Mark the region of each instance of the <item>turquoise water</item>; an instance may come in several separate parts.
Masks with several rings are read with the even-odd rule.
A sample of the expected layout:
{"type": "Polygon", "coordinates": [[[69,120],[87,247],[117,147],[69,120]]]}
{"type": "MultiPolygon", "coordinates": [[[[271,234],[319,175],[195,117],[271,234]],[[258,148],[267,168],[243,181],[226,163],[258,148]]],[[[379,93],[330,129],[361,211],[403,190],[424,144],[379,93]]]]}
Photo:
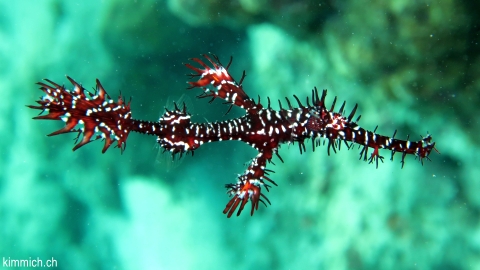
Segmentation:
{"type": "Polygon", "coordinates": [[[480,181],[478,123],[480,63],[478,4],[458,1],[422,2],[396,1],[391,4],[367,1],[320,4],[313,1],[265,1],[261,5],[255,1],[81,1],[1,1],[0,4],[0,231],[0,253],[4,267],[12,267],[16,260],[53,262],[61,269],[480,269],[480,227],[478,222],[480,181]],[[416,140],[430,132],[441,154],[433,153],[423,167],[414,157],[408,157],[402,170],[399,153],[391,163],[389,151],[384,152],[385,162],[378,167],[358,160],[359,150],[343,150],[328,156],[325,146],[300,154],[297,145],[283,145],[280,151],[284,164],[276,156],[268,167],[276,172],[270,177],[279,184],[267,193],[272,205],[266,208],[262,205],[252,218],[246,210],[240,217],[227,218],[222,212],[229,199],[223,185],[234,182],[257,152],[242,142],[207,143],[172,169],[160,160],[154,137],[131,133],[124,154],[113,147],[101,155],[102,142],[93,142],[72,153],[75,134],[45,137],[63,126],[62,122],[31,120],[38,112],[26,108],[43,94],[34,83],[46,78],[70,87],[66,74],[91,89],[99,78],[107,91],[114,99],[120,94],[131,100],[134,119],[157,121],[168,100],[175,100],[185,94],[192,100],[189,108],[196,122],[224,120],[244,115],[237,107],[225,116],[228,106],[195,97],[201,90],[186,90],[189,70],[183,65],[190,58],[209,52],[217,54],[225,64],[233,56],[230,72],[238,80],[245,69],[244,90],[252,97],[271,98],[276,109],[277,100],[295,94],[303,101],[313,87],[328,88],[327,105],[338,95],[338,105],[345,99],[348,113],[357,102],[362,127],[389,136],[398,128],[396,138],[416,140]]]}

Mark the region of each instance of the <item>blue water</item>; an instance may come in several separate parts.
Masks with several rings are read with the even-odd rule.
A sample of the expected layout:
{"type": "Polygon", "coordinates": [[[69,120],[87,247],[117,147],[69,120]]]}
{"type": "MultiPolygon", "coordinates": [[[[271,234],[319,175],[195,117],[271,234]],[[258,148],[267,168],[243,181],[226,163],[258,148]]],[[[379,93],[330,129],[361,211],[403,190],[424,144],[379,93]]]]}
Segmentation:
{"type": "Polygon", "coordinates": [[[443,1],[436,3],[349,1],[319,4],[314,1],[265,1],[264,5],[253,1],[167,1],[22,1],[0,1],[0,254],[5,268],[20,263],[53,263],[59,269],[480,269],[480,227],[478,221],[480,202],[478,119],[480,67],[477,4],[472,1],[443,1]],[[124,154],[113,147],[101,155],[102,142],[93,142],[72,153],[76,134],[45,137],[63,126],[62,122],[30,120],[39,113],[26,108],[43,94],[34,83],[46,78],[70,87],[65,75],[69,75],[88,89],[93,89],[97,77],[113,99],[120,94],[132,101],[131,108],[134,119],[156,121],[163,112],[167,100],[176,100],[185,93],[192,101],[189,107],[194,122],[218,121],[242,116],[244,112],[238,107],[225,116],[229,106],[194,97],[202,93],[199,89],[186,90],[189,71],[183,64],[203,53],[216,53],[225,64],[233,56],[230,72],[238,80],[245,69],[244,90],[253,98],[261,97],[264,104],[269,96],[276,110],[278,100],[297,95],[303,102],[313,87],[328,88],[327,105],[338,95],[338,104],[345,100],[348,113],[357,102],[362,127],[389,136],[397,129],[396,138],[416,140],[430,132],[441,154],[433,153],[423,166],[413,157],[408,157],[402,170],[400,153],[390,162],[390,151],[381,152],[386,161],[378,167],[358,160],[360,150],[343,148],[336,154],[327,155],[326,146],[318,147],[312,154],[310,141],[306,153],[300,155],[297,145],[283,145],[280,151],[284,164],[275,156],[268,168],[276,172],[270,177],[279,184],[266,194],[273,205],[259,208],[252,218],[247,210],[239,217],[226,218],[222,212],[229,199],[223,185],[233,183],[257,152],[242,142],[221,142],[204,145],[172,169],[160,161],[154,137],[131,133],[124,154]]]}

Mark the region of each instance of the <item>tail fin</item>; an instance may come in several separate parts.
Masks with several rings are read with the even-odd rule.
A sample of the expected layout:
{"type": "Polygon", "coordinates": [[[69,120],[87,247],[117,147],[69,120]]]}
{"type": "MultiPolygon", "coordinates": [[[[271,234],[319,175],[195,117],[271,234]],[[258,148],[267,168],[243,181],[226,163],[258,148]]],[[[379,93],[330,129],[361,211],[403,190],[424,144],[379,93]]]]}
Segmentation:
{"type": "Polygon", "coordinates": [[[126,104],[120,95],[117,102],[111,99],[106,92],[98,79],[96,81],[96,90],[94,94],[87,91],[80,85],[68,76],[66,77],[74,86],[74,90],[68,90],[61,86],[47,79],[45,79],[49,84],[38,82],[39,87],[46,95],[37,101],[38,105],[27,105],[28,108],[42,110],[39,116],[32,119],[59,120],[63,120],[66,124],[63,128],[48,135],[52,136],[70,132],[78,132],[77,140],[83,134],[81,141],[75,144],[73,151],[92,141],[97,139],[103,138],[105,142],[102,152],[103,153],[117,140],[117,147],[123,151],[126,145],[126,141],[130,131],[131,120],[130,103],[126,104]],[[84,125],[80,128],[76,128],[78,124],[84,125]],[[97,136],[92,140],[92,138],[95,134],[97,136]],[[40,115],[45,112],[48,112],[44,115],[40,115]]]}

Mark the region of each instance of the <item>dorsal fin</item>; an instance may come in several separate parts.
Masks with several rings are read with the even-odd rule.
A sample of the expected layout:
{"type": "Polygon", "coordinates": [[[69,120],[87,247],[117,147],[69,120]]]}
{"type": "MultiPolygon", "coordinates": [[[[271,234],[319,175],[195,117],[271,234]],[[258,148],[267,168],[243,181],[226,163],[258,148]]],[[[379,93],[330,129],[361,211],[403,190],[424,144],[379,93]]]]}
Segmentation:
{"type": "MultiPolygon", "coordinates": [[[[198,87],[203,89],[204,93],[198,98],[212,97],[211,101],[218,97],[224,99],[229,104],[235,105],[244,109],[249,113],[253,113],[261,109],[262,106],[249,97],[244,91],[241,84],[238,84],[229,73],[227,68],[223,67],[217,56],[212,55],[215,61],[211,59],[208,55],[203,55],[205,59],[206,59],[212,64],[213,68],[204,63],[200,58],[192,58],[191,60],[196,62],[201,65],[204,69],[195,67],[188,63],[184,65],[192,70],[196,73],[189,75],[192,78],[199,76],[201,77],[195,82],[188,82],[191,86],[190,88],[198,87]]],[[[240,82],[242,82],[246,75],[244,71],[240,82]]]]}

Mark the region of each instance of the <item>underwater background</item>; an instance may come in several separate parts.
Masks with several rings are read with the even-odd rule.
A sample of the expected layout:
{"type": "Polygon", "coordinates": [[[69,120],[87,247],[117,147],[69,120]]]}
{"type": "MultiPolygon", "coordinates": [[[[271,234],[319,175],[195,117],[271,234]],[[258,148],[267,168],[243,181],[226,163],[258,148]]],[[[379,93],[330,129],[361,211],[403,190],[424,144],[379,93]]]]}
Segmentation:
{"type": "Polygon", "coordinates": [[[0,257],[4,259],[56,259],[59,269],[480,269],[480,127],[478,118],[480,99],[480,5],[478,1],[443,0],[439,1],[293,1],[133,0],[101,1],[22,0],[0,2],[0,257]],[[39,112],[28,109],[43,94],[34,83],[46,78],[71,88],[65,75],[69,75],[88,89],[93,88],[98,77],[112,98],[121,94],[132,99],[133,118],[154,121],[164,112],[164,106],[186,94],[194,122],[217,121],[242,116],[244,111],[236,107],[227,115],[228,106],[195,97],[201,93],[200,89],[186,90],[189,70],[182,64],[204,53],[215,53],[225,63],[233,56],[230,72],[238,80],[245,69],[244,89],[250,97],[273,101],[297,95],[303,102],[314,86],[328,90],[327,105],[338,95],[339,102],[346,100],[348,113],[357,102],[361,127],[389,136],[398,128],[396,138],[416,140],[430,132],[441,155],[434,152],[423,166],[411,156],[407,156],[405,167],[401,168],[399,153],[391,163],[389,150],[381,152],[386,161],[378,167],[358,159],[360,150],[344,148],[328,157],[326,145],[300,155],[297,145],[283,145],[280,150],[284,163],[275,157],[269,168],[275,171],[271,178],[279,184],[266,194],[272,203],[266,209],[262,204],[252,218],[246,210],[241,216],[228,219],[221,213],[229,199],[223,185],[234,182],[257,152],[242,142],[207,143],[173,167],[159,156],[154,137],[131,133],[124,154],[113,148],[101,155],[102,142],[94,142],[72,153],[75,134],[45,137],[63,126],[62,122],[30,120],[39,112]]]}

